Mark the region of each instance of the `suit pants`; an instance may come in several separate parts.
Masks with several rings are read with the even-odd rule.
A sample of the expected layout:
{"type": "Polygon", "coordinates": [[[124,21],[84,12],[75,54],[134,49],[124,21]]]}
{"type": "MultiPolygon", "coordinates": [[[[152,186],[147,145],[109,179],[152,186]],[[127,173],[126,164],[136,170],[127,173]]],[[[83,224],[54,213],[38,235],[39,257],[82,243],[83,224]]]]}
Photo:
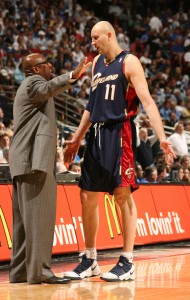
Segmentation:
{"type": "Polygon", "coordinates": [[[53,241],[56,213],[56,181],[54,176],[41,171],[35,171],[35,172],[14,177],[13,182],[13,194],[12,198],[13,218],[13,246],[11,255],[10,274],[10,282],[21,282],[26,281],[30,284],[40,282],[52,276],[53,274],[50,268],[53,241]]]}

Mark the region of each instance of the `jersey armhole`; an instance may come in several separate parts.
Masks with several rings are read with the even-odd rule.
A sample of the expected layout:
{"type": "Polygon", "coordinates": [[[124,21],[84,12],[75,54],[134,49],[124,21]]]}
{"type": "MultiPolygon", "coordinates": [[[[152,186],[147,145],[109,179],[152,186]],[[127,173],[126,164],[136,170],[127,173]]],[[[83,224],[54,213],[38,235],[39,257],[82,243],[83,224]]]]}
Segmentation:
{"type": "MultiPolygon", "coordinates": [[[[127,54],[126,55],[123,60],[123,72],[125,76],[125,63],[126,59],[130,56],[128,55],[132,55],[129,53],[127,54]]],[[[130,79],[126,78],[128,82],[128,85],[134,89],[133,85],[132,84],[129,80],[130,79]]]]}

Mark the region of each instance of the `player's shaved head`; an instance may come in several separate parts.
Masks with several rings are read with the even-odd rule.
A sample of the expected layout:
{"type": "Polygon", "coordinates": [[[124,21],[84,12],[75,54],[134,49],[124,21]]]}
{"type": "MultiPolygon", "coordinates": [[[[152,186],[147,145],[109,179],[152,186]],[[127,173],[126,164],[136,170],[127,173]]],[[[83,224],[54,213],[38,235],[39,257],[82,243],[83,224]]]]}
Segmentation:
{"type": "Polygon", "coordinates": [[[97,23],[96,23],[93,28],[93,29],[98,30],[104,31],[106,32],[110,32],[114,33],[115,31],[113,27],[109,22],[105,21],[101,21],[97,23]]]}

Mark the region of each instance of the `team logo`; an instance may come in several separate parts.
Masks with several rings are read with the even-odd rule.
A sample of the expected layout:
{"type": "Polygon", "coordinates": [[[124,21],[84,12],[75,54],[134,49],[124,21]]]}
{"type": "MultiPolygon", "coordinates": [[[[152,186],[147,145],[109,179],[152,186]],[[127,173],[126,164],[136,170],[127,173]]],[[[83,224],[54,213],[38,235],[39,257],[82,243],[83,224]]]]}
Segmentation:
{"type": "Polygon", "coordinates": [[[133,174],[133,168],[131,168],[133,167],[129,168],[125,171],[125,175],[127,175],[128,179],[132,179],[131,178],[133,174]]]}
{"type": "Polygon", "coordinates": [[[107,76],[101,77],[102,75],[100,72],[96,74],[95,74],[93,78],[91,86],[92,86],[92,91],[93,91],[97,88],[98,84],[101,84],[105,82],[112,81],[116,80],[118,78],[118,74],[112,74],[107,76]]]}
{"type": "Polygon", "coordinates": [[[97,78],[101,77],[102,74],[100,72],[98,73],[95,75],[94,74],[93,80],[94,82],[97,78]]]}

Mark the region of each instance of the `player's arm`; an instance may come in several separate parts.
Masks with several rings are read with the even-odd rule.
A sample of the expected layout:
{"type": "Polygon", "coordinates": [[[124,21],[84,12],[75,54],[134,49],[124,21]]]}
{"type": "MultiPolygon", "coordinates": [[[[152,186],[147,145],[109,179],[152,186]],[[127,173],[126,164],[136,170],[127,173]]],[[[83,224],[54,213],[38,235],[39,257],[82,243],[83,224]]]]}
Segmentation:
{"type": "Polygon", "coordinates": [[[126,77],[131,84],[132,84],[135,89],[136,93],[142,104],[151,122],[152,127],[153,127],[160,141],[160,144],[164,152],[171,155],[171,158],[175,157],[175,154],[170,146],[170,143],[167,141],[162,122],[160,115],[160,114],[156,105],[149,92],[148,86],[144,73],[144,71],[140,62],[137,57],[133,55],[129,55],[125,60],[125,73],[126,77]]]}
{"type": "Polygon", "coordinates": [[[75,133],[72,139],[72,140],[66,142],[66,147],[64,155],[64,161],[67,163],[69,163],[74,160],[78,152],[78,150],[80,146],[81,141],[85,135],[91,124],[90,117],[90,112],[86,110],[85,110],[82,117],[80,124],[75,133]]]}

